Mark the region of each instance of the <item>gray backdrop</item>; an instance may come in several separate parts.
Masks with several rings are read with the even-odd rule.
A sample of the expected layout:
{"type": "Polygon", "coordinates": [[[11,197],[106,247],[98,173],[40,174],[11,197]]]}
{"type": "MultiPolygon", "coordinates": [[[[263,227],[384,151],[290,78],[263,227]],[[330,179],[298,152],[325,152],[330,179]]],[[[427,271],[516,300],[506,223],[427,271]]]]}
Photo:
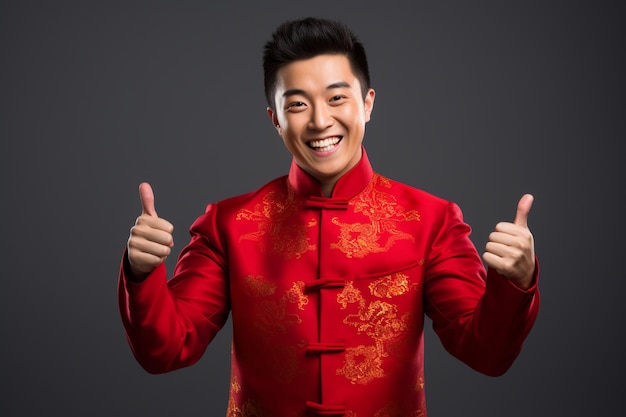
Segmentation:
{"type": "Polygon", "coordinates": [[[157,377],[144,372],[135,361],[126,342],[116,303],[117,271],[129,229],[140,210],[136,186],[145,179],[154,185],[158,213],[176,225],[176,255],[188,239],[187,228],[209,202],[252,190],[286,171],[291,160],[266,116],[262,86],[261,51],[273,28],[283,20],[311,15],[343,19],[359,34],[369,53],[377,103],[364,141],[376,171],[459,203],[474,230],[473,239],[480,251],[496,221],[512,220],[518,198],[526,191],[537,197],[529,219],[541,265],[542,309],[520,357],[504,377],[491,378],[478,374],[445,353],[429,327],[426,338],[428,408],[432,416],[625,416],[624,303],[624,151],[626,108],[625,3],[606,1],[487,1],[281,2],[268,0],[217,5],[210,1],[163,2],[25,1],[0,3],[0,92],[2,276],[0,295],[1,416],[222,416],[227,402],[230,328],[220,334],[196,366],[157,377]]]}

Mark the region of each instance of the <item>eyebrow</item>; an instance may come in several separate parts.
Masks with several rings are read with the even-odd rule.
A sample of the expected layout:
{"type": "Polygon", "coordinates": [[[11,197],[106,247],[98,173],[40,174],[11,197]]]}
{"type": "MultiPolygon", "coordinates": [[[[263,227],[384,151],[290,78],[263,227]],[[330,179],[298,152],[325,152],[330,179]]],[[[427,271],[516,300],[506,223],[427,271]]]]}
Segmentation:
{"type": "MultiPolygon", "coordinates": [[[[349,83],[344,81],[340,81],[340,82],[333,83],[327,86],[325,90],[330,90],[340,88],[349,88],[351,87],[349,83]]],[[[289,89],[284,92],[282,96],[285,97],[289,97],[295,95],[306,95],[305,91],[301,89],[289,89]]]]}

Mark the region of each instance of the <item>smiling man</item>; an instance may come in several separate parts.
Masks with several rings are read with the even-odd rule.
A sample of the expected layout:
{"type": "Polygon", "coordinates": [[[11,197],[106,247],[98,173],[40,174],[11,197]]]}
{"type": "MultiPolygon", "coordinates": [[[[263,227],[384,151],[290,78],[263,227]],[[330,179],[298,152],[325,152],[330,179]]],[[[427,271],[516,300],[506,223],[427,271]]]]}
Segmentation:
{"type": "Polygon", "coordinates": [[[365,131],[365,124],[369,121],[373,107],[375,94],[373,89],[365,87],[365,94],[358,78],[353,72],[348,58],[341,54],[325,54],[296,61],[282,67],[277,74],[273,101],[276,105],[268,108],[268,113],[287,148],[294,157],[298,166],[320,182],[324,195],[329,197],[337,180],[352,168],[360,161],[362,154],[361,146],[365,131]]]}
{"type": "Polygon", "coordinates": [[[526,223],[533,196],[521,197],[514,222],[497,224],[482,255],[487,271],[469,237],[470,231],[457,205],[374,172],[361,142],[375,103],[364,48],[345,24],[310,18],[281,24],[264,48],[265,90],[269,117],[293,158],[288,175],[273,180],[255,192],[214,203],[190,226],[191,241],[181,252],[172,278],[168,280],[164,263],[173,246],[172,225],[156,214],[152,189],[144,182],[139,189],[143,210],[131,230],[119,278],[120,309],[130,345],[139,363],[150,373],[166,372],[196,363],[231,313],[233,326],[232,371],[227,416],[299,417],[304,416],[425,416],[423,345],[424,316],[431,317],[434,328],[448,352],[478,371],[494,376],[503,374],[515,360],[536,317],[539,300],[533,238],[526,223]]]}

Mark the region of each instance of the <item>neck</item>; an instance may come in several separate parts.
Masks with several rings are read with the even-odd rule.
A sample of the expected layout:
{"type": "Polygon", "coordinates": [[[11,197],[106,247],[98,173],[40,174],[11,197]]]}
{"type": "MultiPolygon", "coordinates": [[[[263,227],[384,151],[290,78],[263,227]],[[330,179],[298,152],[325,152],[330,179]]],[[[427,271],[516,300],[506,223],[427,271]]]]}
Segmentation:
{"type": "Polygon", "coordinates": [[[330,198],[336,182],[335,180],[334,182],[324,183],[321,185],[323,196],[327,198],[330,198]]]}

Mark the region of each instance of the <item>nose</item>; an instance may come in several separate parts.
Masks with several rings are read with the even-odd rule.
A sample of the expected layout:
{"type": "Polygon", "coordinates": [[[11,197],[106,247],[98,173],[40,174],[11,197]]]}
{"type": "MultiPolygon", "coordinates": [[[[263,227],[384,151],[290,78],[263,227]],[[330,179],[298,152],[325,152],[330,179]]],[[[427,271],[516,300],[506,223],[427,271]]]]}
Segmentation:
{"type": "Polygon", "coordinates": [[[333,119],[332,114],[329,108],[324,104],[313,105],[310,113],[309,128],[316,130],[323,130],[333,125],[333,119]]]}

